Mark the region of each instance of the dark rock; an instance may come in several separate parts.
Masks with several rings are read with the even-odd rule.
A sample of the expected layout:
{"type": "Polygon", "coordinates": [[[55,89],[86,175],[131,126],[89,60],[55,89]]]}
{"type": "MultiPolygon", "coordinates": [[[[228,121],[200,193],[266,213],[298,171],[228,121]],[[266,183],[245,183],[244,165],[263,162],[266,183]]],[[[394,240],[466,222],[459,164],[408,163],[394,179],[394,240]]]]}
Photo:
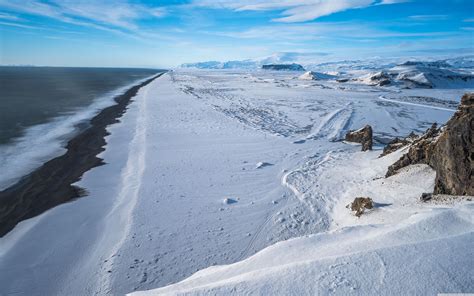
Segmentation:
{"type": "Polygon", "coordinates": [[[335,80],[340,83],[344,83],[349,81],[349,78],[340,78],[335,80]]]}
{"type": "Polygon", "coordinates": [[[371,76],[370,75],[370,80],[374,81],[389,80],[390,78],[390,77],[386,72],[382,71],[376,73],[371,76]]]}
{"type": "Polygon", "coordinates": [[[473,137],[474,129],[474,92],[463,96],[457,111],[443,129],[439,129],[434,125],[422,136],[413,142],[406,154],[401,157],[398,161],[389,167],[387,172],[386,177],[396,174],[401,168],[413,164],[421,163],[430,165],[436,172],[436,176],[434,194],[465,195],[474,195],[474,141],[473,137]]]}
{"type": "Polygon", "coordinates": [[[413,142],[410,147],[407,153],[403,155],[400,159],[389,167],[385,177],[389,177],[399,172],[399,170],[409,165],[416,164],[429,164],[429,159],[432,154],[436,142],[437,136],[441,133],[441,129],[438,128],[435,122],[424,134],[413,142]]]}
{"type": "Polygon", "coordinates": [[[383,86],[391,84],[391,80],[389,79],[382,79],[384,80],[380,80],[378,84],[378,86],[383,86]]]}
{"type": "Polygon", "coordinates": [[[290,64],[272,64],[262,65],[262,69],[267,70],[276,70],[281,71],[279,70],[294,71],[305,71],[305,69],[301,65],[294,63],[290,64]]]}
{"type": "Polygon", "coordinates": [[[382,157],[387,155],[395,151],[412,143],[418,138],[418,136],[412,132],[405,138],[401,139],[397,137],[388,143],[384,148],[382,154],[378,157],[382,157]]]}
{"type": "Polygon", "coordinates": [[[391,84],[391,78],[389,74],[383,71],[382,71],[380,72],[379,72],[372,74],[369,78],[371,82],[370,84],[373,85],[379,86],[383,86],[391,84]]]}
{"type": "Polygon", "coordinates": [[[421,197],[420,198],[421,201],[425,202],[432,199],[433,194],[431,193],[422,193],[421,197]]]}
{"type": "Polygon", "coordinates": [[[373,143],[373,139],[372,138],[373,134],[372,129],[370,125],[367,125],[361,129],[354,131],[350,131],[346,134],[345,139],[346,141],[360,143],[362,144],[362,151],[372,150],[373,143]]]}
{"type": "Polygon", "coordinates": [[[364,213],[365,209],[372,209],[374,206],[374,204],[371,198],[367,197],[356,197],[352,203],[350,205],[351,210],[354,211],[356,216],[359,217],[364,213]]]}
{"type": "Polygon", "coordinates": [[[447,123],[445,129],[438,139],[429,163],[437,172],[436,176],[434,194],[465,195],[474,195],[474,136],[474,92],[463,96],[457,111],[447,123]]]}

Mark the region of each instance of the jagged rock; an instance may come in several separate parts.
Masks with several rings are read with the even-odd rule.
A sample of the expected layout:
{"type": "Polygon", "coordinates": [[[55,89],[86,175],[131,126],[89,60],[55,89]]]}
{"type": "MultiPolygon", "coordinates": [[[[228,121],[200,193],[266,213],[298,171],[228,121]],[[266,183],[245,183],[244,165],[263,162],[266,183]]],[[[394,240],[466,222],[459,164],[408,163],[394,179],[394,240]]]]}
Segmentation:
{"type": "Polygon", "coordinates": [[[443,129],[438,129],[435,124],[422,136],[413,142],[407,153],[401,157],[398,161],[389,167],[387,172],[386,177],[396,174],[400,169],[408,165],[422,163],[430,165],[436,172],[436,176],[434,194],[465,195],[474,195],[474,141],[473,137],[474,129],[474,94],[470,93],[463,96],[457,111],[443,129]]]}
{"type": "Polygon", "coordinates": [[[406,137],[401,139],[397,137],[387,144],[384,148],[382,154],[378,157],[382,157],[387,155],[401,148],[414,142],[418,137],[417,135],[412,132],[406,137]]]}
{"type": "Polygon", "coordinates": [[[378,86],[383,86],[391,84],[391,80],[389,79],[384,79],[382,80],[381,80],[378,82],[378,86]]]}
{"type": "Polygon", "coordinates": [[[358,130],[354,131],[350,131],[346,134],[345,139],[346,141],[360,143],[362,144],[362,151],[372,150],[373,140],[372,138],[373,134],[372,129],[370,125],[366,125],[366,126],[358,130]]]}
{"type": "Polygon", "coordinates": [[[445,128],[438,140],[429,164],[436,170],[436,176],[434,194],[467,195],[474,195],[474,136],[474,92],[463,96],[457,111],[447,123],[445,128]]]}
{"type": "Polygon", "coordinates": [[[424,202],[428,201],[432,199],[433,195],[432,193],[422,193],[421,198],[420,196],[420,200],[424,202]]]}
{"type": "Polygon", "coordinates": [[[373,73],[366,75],[360,79],[363,82],[370,85],[377,86],[383,86],[391,84],[391,78],[389,74],[383,71],[373,73]]]}
{"type": "Polygon", "coordinates": [[[354,214],[358,217],[359,217],[364,213],[365,209],[372,209],[373,207],[373,202],[371,198],[367,197],[356,197],[352,203],[350,205],[350,209],[355,212],[357,212],[354,214]]]}
{"type": "Polygon", "coordinates": [[[385,177],[389,177],[399,172],[399,170],[409,165],[416,164],[429,164],[429,159],[432,154],[435,144],[437,137],[442,130],[438,128],[435,122],[424,134],[413,142],[409,149],[407,153],[403,155],[400,159],[389,167],[385,177]]]}

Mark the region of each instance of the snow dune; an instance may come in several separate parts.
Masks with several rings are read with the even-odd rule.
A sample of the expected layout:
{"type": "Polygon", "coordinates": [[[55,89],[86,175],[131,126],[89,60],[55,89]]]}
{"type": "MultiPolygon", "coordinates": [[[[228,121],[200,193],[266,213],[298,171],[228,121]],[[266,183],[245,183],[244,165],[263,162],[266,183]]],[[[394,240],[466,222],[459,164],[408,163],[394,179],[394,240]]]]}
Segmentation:
{"type": "Polygon", "coordinates": [[[474,287],[472,280],[474,275],[472,268],[474,261],[472,246],[474,242],[474,222],[472,216],[474,203],[447,209],[440,208],[424,213],[416,214],[400,224],[379,226],[375,225],[353,226],[326,233],[288,240],[269,247],[248,259],[231,265],[208,268],[177,284],[146,292],[139,292],[131,294],[135,296],[188,294],[193,295],[247,295],[251,294],[270,295],[310,295],[321,294],[344,295],[434,295],[438,293],[471,292],[474,287]]]}
{"type": "MultiPolygon", "coordinates": [[[[434,173],[428,166],[422,165],[407,168],[400,174],[387,179],[381,178],[388,164],[401,155],[402,150],[381,159],[377,158],[378,152],[356,153],[352,160],[345,155],[323,158],[328,167],[313,179],[318,182],[329,177],[333,179],[316,189],[322,194],[340,196],[340,200],[330,201],[336,206],[328,208],[332,223],[330,230],[277,243],[238,263],[207,268],[178,283],[154,290],[132,293],[133,296],[163,295],[316,295],[433,295],[439,293],[468,293],[474,289],[473,279],[474,253],[472,246],[474,242],[474,202],[462,200],[455,204],[441,202],[428,204],[419,202],[417,196],[433,187],[434,173]],[[372,196],[375,201],[375,209],[364,214],[361,218],[357,218],[344,207],[353,197],[359,195],[372,196]]],[[[292,187],[296,196],[301,198],[303,194],[292,187]]],[[[288,178],[285,174],[285,185],[288,178]]]]}

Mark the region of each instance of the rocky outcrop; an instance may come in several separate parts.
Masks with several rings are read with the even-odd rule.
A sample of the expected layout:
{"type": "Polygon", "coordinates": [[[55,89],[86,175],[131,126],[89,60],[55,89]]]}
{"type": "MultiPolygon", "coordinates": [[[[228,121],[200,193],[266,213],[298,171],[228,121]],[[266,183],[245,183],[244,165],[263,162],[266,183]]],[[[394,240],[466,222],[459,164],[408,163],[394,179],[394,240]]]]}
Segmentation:
{"type": "Polygon", "coordinates": [[[387,144],[384,148],[382,154],[378,157],[382,157],[387,155],[395,151],[412,143],[418,138],[418,136],[412,132],[407,137],[403,138],[399,138],[397,137],[387,144]]]}
{"type": "Polygon", "coordinates": [[[390,75],[389,77],[388,73],[382,71],[377,73],[376,73],[371,76],[370,75],[370,79],[375,85],[382,86],[389,85],[391,82],[390,75]]]}
{"type": "Polygon", "coordinates": [[[362,144],[362,151],[372,150],[373,142],[373,134],[372,129],[370,125],[366,125],[366,126],[358,130],[354,131],[350,131],[346,134],[345,139],[346,141],[360,143],[362,144]]]}
{"type": "Polygon", "coordinates": [[[422,136],[414,141],[406,154],[401,157],[398,161],[389,167],[386,176],[388,177],[395,174],[402,168],[411,164],[423,163],[431,166],[436,172],[436,176],[434,194],[465,195],[474,195],[474,141],[473,137],[474,129],[474,94],[470,93],[463,96],[457,112],[453,116],[447,123],[445,127],[441,129],[434,125],[422,136]]]}
{"type": "Polygon", "coordinates": [[[441,132],[441,128],[440,130],[435,122],[424,134],[413,142],[410,147],[407,153],[403,155],[400,159],[389,167],[385,177],[389,177],[399,172],[399,170],[409,165],[416,164],[430,164],[430,158],[433,152],[437,138],[441,132]]]}
{"type": "Polygon", "coordinates": [[[438,139],[429,163],[437,172],[436,177],[434,193],[439,194],[462,195],[474,195],[474,178],[473,174],[474,168],[474,141],[473,137],[474,131],[474,93],[463,95],[459,108],[457,111],[447,123],[445,129],[438,139]]]}
{"type": "Polygon", "coordinates": [[[374,206],[372,199],[368,197],[356,197],[353,202],[349,205],[351,210],[354,211],[356,216],[359,217],[363,214],[366,209],[372,209],[374,206]]]}

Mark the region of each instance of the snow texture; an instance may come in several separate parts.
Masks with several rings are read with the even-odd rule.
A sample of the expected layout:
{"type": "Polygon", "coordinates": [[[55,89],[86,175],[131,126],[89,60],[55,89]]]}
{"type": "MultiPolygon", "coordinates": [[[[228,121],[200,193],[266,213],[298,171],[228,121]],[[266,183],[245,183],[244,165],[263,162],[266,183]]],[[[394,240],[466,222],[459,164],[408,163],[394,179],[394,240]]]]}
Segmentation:
{"type": "Polygon", "coordinates": [[[473,89],[456,87],[425,89],[406,89],[398,86],[378,87],[351,81],[340,83],[335,80],[299,80],[290,72],[231,70],[221,71],[180,69],[162,76],[140,90],[121,121],[109,128],[106,150],[101,154],[107,164],[88,171],[77,185],[87,189],[88,196],[57,207],[37,217],[24,221],[0,240],[0,292],[5,294],[42,295],[117,295],[143,290],[142,295],[191,293],[196,294],[370,294],[374,295],[425,294],[473,291],[473,205],[469,200],[455,204],[426,204],[418,201],[420,194],[433,188],[434,172],[426,166],[411,166],[398,175],[384,180],[385,170],[403,151],[378,159],[383,143],[396,136],[407,136],[412,130],[420,134],[434,122],[444,123],[451,117],[462,94],[473,89]],[[358,152],[359,147],[342,142],[345,132],[369,124],[374,128],[375,147],[373,152],[358,152]],[[377,206],[358,219],[345,206],[357,196],[370,196],[377,206]]]}

